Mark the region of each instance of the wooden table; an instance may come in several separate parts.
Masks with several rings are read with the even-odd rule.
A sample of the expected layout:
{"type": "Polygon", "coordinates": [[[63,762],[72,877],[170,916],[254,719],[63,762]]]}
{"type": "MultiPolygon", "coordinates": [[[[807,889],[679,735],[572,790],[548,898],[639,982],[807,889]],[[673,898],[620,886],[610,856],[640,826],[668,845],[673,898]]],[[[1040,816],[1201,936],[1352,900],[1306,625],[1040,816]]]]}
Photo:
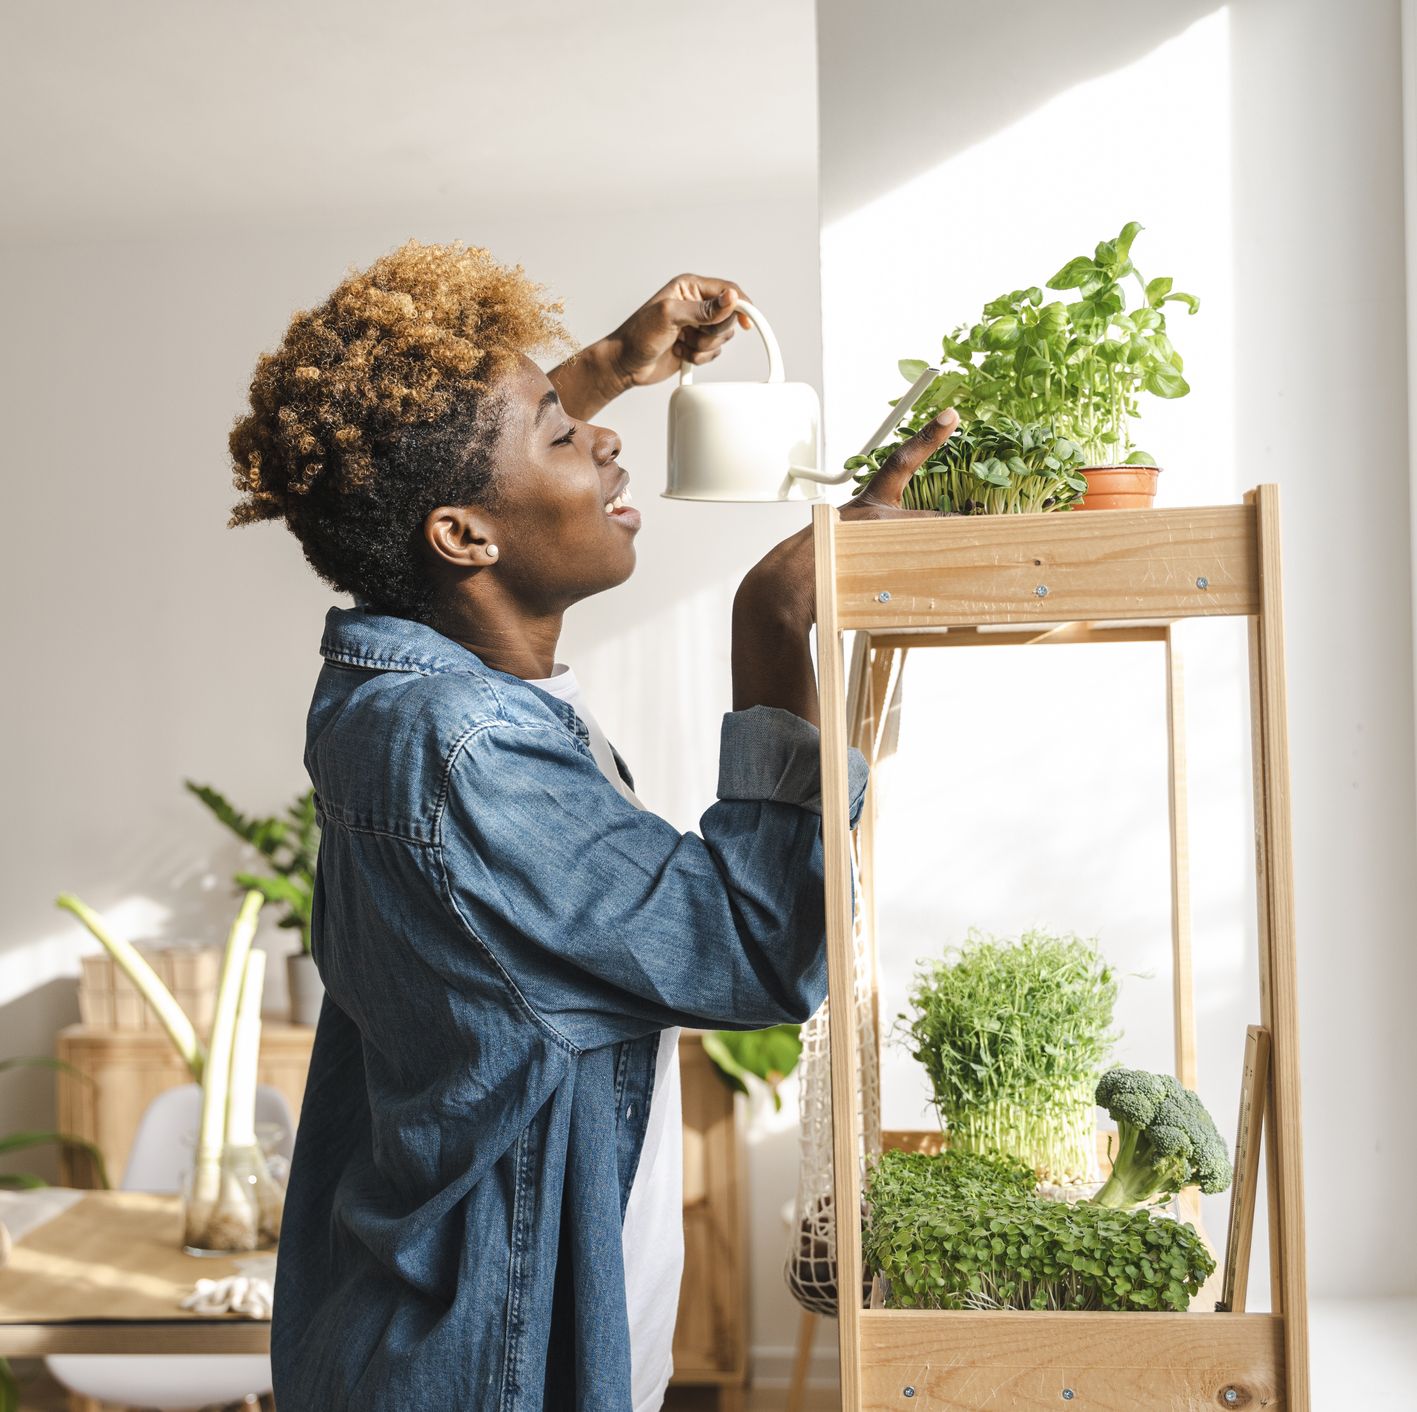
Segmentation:
{"type": "Polygon", "coordinates": [[[65,1353],[114,1354],[245,1354],[269,1352],[270,1323],[232,1314],[202,1315],[178,1307],[198,1279],[240,1274],[237,1259],[188,1256],[181,1249],[182,1215],[179,1197],[135,1192],[87,1191],[77,1203],[17,1240],[7,1265],[0,1267],[0,1357],[36,1357],[65,1353]]]}

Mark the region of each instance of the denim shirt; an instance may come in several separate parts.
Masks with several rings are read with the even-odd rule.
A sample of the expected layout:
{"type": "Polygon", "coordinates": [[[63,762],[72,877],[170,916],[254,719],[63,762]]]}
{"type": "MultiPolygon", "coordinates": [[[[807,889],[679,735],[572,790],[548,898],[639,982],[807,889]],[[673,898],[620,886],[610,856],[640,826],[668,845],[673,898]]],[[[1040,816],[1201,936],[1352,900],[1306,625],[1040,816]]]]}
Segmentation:
{"type": "MultiPolygon", "coordinates": [[[[276,1401],[296,1412],[627,1411],[631,1386],[620,1228],[647,1120],[659,1030],[670,1025],[748,1029],[807,1018],[826,996],[818,731],[793,714],[764,706],[725,715],[717,799],[689,834],[626,801],[598,769],[574,709],[418,622],[355,608],[328,611],[304,754],[322,825],[311,948],[326,990],[299,1122],[280,1243],[271,1344],[276,1401]]],[[[863,756],[849,752],[850,821],[858,817],[868,773],[863,756]]]]}

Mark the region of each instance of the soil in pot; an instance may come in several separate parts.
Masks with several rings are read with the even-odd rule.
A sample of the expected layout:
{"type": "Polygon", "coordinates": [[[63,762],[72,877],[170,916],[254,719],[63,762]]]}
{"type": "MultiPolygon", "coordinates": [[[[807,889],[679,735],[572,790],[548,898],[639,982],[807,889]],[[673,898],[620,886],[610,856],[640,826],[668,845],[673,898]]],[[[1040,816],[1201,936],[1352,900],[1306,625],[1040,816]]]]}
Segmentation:
{"type": "Polygon", "coordinates": [[[1077,510],[1144,509],[1152,507],[1155,496],[1159,467],[1143,465],[1117,465],[1084,468],[1081,472],[1088,485],[1086,494],[1071,507],[1077,510]]]}

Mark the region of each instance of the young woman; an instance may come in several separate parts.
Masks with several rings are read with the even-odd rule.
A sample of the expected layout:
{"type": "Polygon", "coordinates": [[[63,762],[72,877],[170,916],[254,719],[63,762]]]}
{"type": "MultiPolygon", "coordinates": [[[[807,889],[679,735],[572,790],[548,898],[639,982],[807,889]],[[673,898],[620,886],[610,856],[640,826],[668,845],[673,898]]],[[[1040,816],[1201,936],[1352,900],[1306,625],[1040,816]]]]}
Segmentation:
{"type": "MultiPolygon", "coordinates": [[[[667,1382],[681,1263],[677,1026],[752,1028],[808,1018],[826,994],[810,532],[792,535],[745,575],[733,611],[733,709],[723,717],[718,799],[686,835],[639,806],[630,774],[555,654],[567,608],[629,577],[639,525],[616,433],[589,420],[619,392],[714,358],[733,331],[736,285],[688,275],[670,283],[609,336],[546,374],[527,356],[563,341],[557,311],[523,275],[474,248],[410,244],[344,280],[317,309],[296,314],[278,350],[262,358],[230,442],[241,496],[231,522],[284,519],[318,574],[357,605],[328,611],[304,752],[322,823],[312,949],[326,987],[287,1195],[271,1341],[276,1400],[288,1412],[658,1408],[667,1382]]],[[[956,425],[952,413],[917,436],[842,513],[852,518],[896,515],[904,481],[956,425]]],[[[851,752],[852,820],[866,784],[865,760],[851,752]]]]}

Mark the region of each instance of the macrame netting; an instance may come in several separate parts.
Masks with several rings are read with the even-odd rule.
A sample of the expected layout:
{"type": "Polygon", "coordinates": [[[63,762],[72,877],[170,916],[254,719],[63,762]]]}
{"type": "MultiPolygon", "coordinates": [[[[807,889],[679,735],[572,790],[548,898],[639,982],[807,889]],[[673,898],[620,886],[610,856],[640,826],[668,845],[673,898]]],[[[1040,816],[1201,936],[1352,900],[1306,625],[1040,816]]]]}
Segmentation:
{"type": "MultiPolygon", "coordinates": [[[[828,1001],[803,1025],[799,1080],[800,1152],[799,1178],[784,1275],[791,1293],[806,1310],[835,1318],[837,1312],[836,1251],[833,1174],[831,1075],[828,1001]]],[[[879,1061],[875,939],[870,934],[870,909],[859,905],[862,897],[861,832],[852,835],[851,869],[856,902],[852,928],[854,1029],[859,1059],[857,1105],[862,1142],[858,1161],[879,1155],[880,1115],[879,1061]]],[[[871,789],[879,800],[881,763],[894,752],[899,726],[901,652],[896,661],[889,707],[880,726],[871,789]]]]}

